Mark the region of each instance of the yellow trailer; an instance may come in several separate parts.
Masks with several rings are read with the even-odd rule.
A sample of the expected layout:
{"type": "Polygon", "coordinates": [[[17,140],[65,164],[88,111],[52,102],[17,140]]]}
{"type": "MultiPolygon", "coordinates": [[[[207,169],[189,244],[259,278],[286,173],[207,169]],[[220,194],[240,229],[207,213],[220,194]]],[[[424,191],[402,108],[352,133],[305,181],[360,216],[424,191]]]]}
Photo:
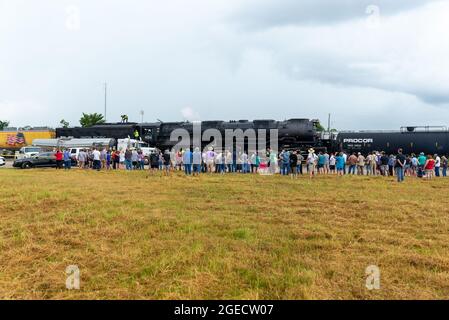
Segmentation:
{"type": "Polygon", "coordinates": [[[19,150],[25,146],[31,145],[34,139],[51,139],[55,138],[55,130],[34,130],[29,130],[7,131],[0,131],[0,154],[9,155],[13,155],[15,151],[19,150]]]}

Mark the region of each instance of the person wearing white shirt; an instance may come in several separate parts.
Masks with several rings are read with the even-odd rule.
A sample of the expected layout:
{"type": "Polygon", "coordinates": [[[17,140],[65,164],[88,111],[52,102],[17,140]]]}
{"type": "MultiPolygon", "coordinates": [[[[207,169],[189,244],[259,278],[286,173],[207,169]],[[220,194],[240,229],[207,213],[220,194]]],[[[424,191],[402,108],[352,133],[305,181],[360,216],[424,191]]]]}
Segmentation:
{"type": "Polygon", "coordinates": [[[78,164],[79,168],[83,169],[85,168],[85,164],[87,160],[87,154],[84,150],[84,149],[80,151],[78,155],[78,164]]]}
{"type": "Polygon", "coordinates": [[[334,154],[332,153],[330,156],[329,163],[330,169],[330,173],[335,174],[336,172],[336,158],[334,154]]]}
{"type": "Polygon", "coordinates": [[[233,169],[233,156],[231,152],[230,151],[226,151],[225,162],[228,172],[230,173],[234,172],[233,169]]]}
{"type": "Polygon", "coordinates": [[[440,175],[441,159],[436,153],[434,157],[435,159],[435,176],[437,177],[441,176],[440,175]]]}
{"type": "Polygon", "coordinates": [[[221,152],[217,152],[215,155],[214,164],[215,162],[215,172],[217,173],[221,173],[222,165],[222,154],[221,152]]]}
{"type": "Polygon", "coordinates": [[[93,159],[93,169],[95,169],[99,171],[101,168],[101,162],[100,157],[101,159],[101,153],[95,147],[92,153],[93,159]]]}
{"type": "Polygon", "coordinates": [[[248,167],[248,156],[245,151],[244,151],[241,156],[242,166],[242,171],[243,173],[247,173],[249,172],[248,167]]]}
{"type": "Polygon", "coordinates": [[[315,153],[315,151],[312,147],[310,150],[309,148],[309,152],[306,162],[307,160],[307,167],[311,178],[313,177],[315,173],[316,163],[318,159],[318,157],[315,153]]]}
{"type": "Polygon", "coordinates": [[[206,161],[207,169],[208,173],[211,173],[215,171],[215,157],[216,155],[212,147],[209,147],[209,151],[206,152],[206,161]]]}

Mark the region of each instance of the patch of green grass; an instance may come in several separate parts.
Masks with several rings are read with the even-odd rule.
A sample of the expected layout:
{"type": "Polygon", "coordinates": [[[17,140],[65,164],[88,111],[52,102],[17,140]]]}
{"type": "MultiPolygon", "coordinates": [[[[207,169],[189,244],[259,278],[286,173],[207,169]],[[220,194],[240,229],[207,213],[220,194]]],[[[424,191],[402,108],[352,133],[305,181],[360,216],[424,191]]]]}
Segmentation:
{"type": "Polygon", "coordinates": [[[249,239],[251,236],[251,235],[250,231],[246,228],[239,228],[241,229],[237,229],[232,232],[232,235],[234,239],[243,240],[249,239]]]}

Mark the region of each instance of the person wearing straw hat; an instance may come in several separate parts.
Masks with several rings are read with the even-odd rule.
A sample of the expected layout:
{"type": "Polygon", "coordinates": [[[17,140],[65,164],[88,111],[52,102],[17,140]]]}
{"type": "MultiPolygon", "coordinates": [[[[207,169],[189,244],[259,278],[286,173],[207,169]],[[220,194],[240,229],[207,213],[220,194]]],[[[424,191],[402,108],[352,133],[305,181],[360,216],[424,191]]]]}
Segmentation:
{"type": "Polygon", "coordinates": [[[310,177],[311,178],[314,176],[316,168],[316,163],[318,159],[317,155],[315,154],[315,150],[312,148],[311,147],[308,151],[307,164],[307,166],[310,177]]]}

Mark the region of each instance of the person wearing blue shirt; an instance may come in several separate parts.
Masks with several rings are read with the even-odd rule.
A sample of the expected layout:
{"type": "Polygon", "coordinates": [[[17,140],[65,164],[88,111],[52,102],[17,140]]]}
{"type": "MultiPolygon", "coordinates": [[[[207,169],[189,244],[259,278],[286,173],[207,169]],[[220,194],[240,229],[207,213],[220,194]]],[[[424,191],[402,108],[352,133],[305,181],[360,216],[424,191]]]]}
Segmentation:
{"type": "Polygon", "coordinates": [[[112,155],[110,150],[107,150],[106,157],[106,168],[107,170],[111,169],[111,167],[112,155]]]}
{"type": "Polygon", "coordinates": [[[324,167],[326,162],[326,158],[321,151],[318,156],[318,170],[320,174],[323,174],[324,172],[324,167]]]}
{"type": "Polygon", "coordinates": [[[287,175],[289,174],[290,162],[290,154],[289,152],[284,150],[281,155],[282,165],[282,175],[287,175]]]}
{"type": "Polygon", "coordinates": [[[191,175],[192,173],[192,159],[193,155],[189,148],[187,148],[184,153],[183,156],[183,162],[186,176],[187,175],[191,175]]]}
{"type": "Polygon", "coordinates": [[[336,166],[337,174],[341,176],[343,176],[345,164],[345,160],[342,153],[340,153],[336,158],[336,166]]]}
{"type": "Polygon", "coordinates": [[[64,166],[65,169],[67,170],[71,169],[71,153],[69,149],[66,149],[63,154],[64,166]]]}
{"type": "Polygon", "coordinates": [[[199,148],[197,146],[194,151],[192,156],[193,164],[193,175],[199,175],[201,171],[202,157],[202,153],[201,153],[199,148]]]}

